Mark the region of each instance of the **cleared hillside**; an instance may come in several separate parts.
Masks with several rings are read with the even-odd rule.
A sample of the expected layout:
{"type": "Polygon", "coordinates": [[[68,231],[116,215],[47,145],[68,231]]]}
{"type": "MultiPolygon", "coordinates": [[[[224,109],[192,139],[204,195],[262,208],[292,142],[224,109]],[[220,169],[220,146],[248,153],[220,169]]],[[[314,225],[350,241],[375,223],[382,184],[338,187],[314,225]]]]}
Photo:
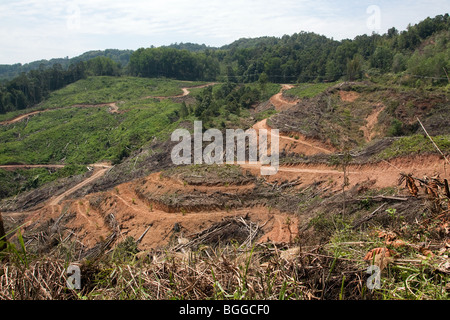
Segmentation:
{"type": "Polygon", "coordinates": [[[108,58],[100,57],[63,69],[58,66],[24,74],[4,84],[0,91],[0,232],[7,231],[0,245],[0,299],[247,299],[360,300],[377,299],[448,300],[450,296],[450,187],[450,87],[446,73],[450,66],[448,34],[449,14],[427,19],[401,32],[392,27],[386,34],[357,37],[353,40],[336,41],[309,32],[290,36],[241,39],[224,48],[210,48],[187,43],[161,48],[142,48],[132,53],[127,69],[108,58]],[[177,142],[170,139],[175,128],[194,132],[194,121],[201,121],[204,130],[214,128],[225,134],[228,129],[278,130],[280,164],[275,175],[261,175],[262,163],[174,165],[170,154],[177,142]],[[81,289],[67,288],[67,265],[79,266],[83,279],[81,289]]]}
{"type": "MultiPolygon", "coordinates": [[[[345,297],[352,299],[415,298],[419,296],[440,299],[448,297],[445,284],[448,280],[448,269],[445,264],[448,223],[445,213],[450,202],[443,186],[448,176],[443,158],[427,138],[422,142],[425,150],[405,150],[400,155],[388,153],[398,141],[396,152],[409,139],[417,139],[419,130],[408,130],[414,115],[426,122],[447,104],[443,93],[404,92],[399,88],[387,88],[371,83],[337,83],[306,98],[292,88],[294,95],[284,88],[265,102],[256,100],[230,119],[226,119],[227,109],[217,108],[218,114],[226,126],[246,123],[258,130],[262,128],[257,117],[272,114],[264,128],[279,128],[282,164],[277,175],[266,177],[260,176],[259,166],[173,166],[168,150],[174,145],[166,139],[150,140],[114,166],[103,165],[101,170],[50,183],[2,202],[1,208],[7,232],[21,224],[27,254],[45,254],[53,257],[48,267],[58,269],[61,255],[81,265],[89,277],[81,293],[88,299],[100,294],[105,298],[223,298],[229,294],[254,299],[285,295],[300,299],[333,299],[345,297]],[[372,260],[389,274],[382,273],[382,291],[367,291],[365,267],[372,260]],[[120,275],[127,280],[139,274],[143,281],[140,288],[104,291],[123,280],[114,277],[126,265],[129,271],[120,275]],[[409,118],[392,106],[404,108],[413,94],[418,106],[409,118]],[[346,145],[335,144],[324,128],[334,125],[337,140],[353,136],[346,145]],[[168,276],[159,268],[168,268],[176,280],[170,280],[182,291],[172,292],[165,284],[168,276]],[[405,137],[390,137],[393,120],[400,121],[405,137]],[[234,274],[226,268],[238,268],[243,258],[249,265],[246,274],[234,274]],[[423,277],[407,293],[400,289],[405,280],[412,284],[412,277],[423,277]],[[281,282],[273,282],[261,275],[276,271],[281,282]],[[198,261],[187,280],[184,272],[189,268],[191,259],[198,261]],[[268,293],[260,290],[270,283],[274,287],[268,293]],[[94,284],[103,273],[109,280],[94,284]],[[315,131],[300,123],[305,118],[315,131]],[[310,154],[303,148],[307,144],[314,147],[310,154]],[[221,291],[217,291],[212,283],[221,283],[221,291]],[[323,152],[321,148],[328,144],[331,152],[323,152]],[[355,147],[347,156],[342,151],[355,147]],[[375,158],[384,152],[383,160],[375,158]],[[243,279],[252,279],[241,286],[243,279]],[[324,284],[319,280],[327,274],[324,284]],[[199,280],[215,279],[210,283],[199,280]],[[377,263],[381,256],[385,263],[377,263]],[[203,264],[213,264],[205,269],[203,264]]],[[[189,118],[201,109],[206,97],[211,97],[208,107],[236,92],[241,99],[250,92],[237,85],[227,94],[226,83],[199,89],[195,96],[186,94],[151,99],[152,103],[167,109],[167,103],[178,103],[180,110],[185,104],[189,118]]],[[[72,298],[74,293],[60,291],[57,284],[65,279],[54,277],[49,294],[55,298],[72,298]]],[[[449,155],[448,130],[438,125],[440,136],[434,137],[444,153],[449,155]]],[[[125,113],[110,116],[130,117],[132,111],[151,97],[126,103],[125,113]]],[[[5,279],[4,287],[15,290],[24,298],[30,294],[5,279]]],[[[38,117],[53,116],[52,111],[28,118],[27,127],[40,122],[38,117]]],[[[88,108],[103,117],[109,112],[96,108],[88,108]]],[[[31,261],[28,267],[37,268],[38,258],[31,261]]],[[[176,124],[189,127],[188,118],[176,124]]],[[[8,251],[11,263],[19,257],[8,251]]],[[[41,274],[44,278],[48,271],[43,267],[41,274]]],[[[198,112],[202,118],[209,115],[198,112]]]]}

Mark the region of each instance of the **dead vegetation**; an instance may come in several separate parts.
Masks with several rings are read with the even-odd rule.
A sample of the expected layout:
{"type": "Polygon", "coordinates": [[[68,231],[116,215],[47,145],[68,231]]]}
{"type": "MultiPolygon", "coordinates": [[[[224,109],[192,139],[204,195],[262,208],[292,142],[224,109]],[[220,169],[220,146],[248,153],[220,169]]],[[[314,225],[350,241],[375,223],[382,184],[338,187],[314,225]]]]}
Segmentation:
{"type": "Polygon", "coordinates": [[[93,172],[88,172],[84,174],[61,179],[44,185],[36,189],[22,193],[12,198],[4,199],[0,201],[0,210],[7,212],[24,211],[43,204],[47,200],[56,195],[56,196],[61,194],[65,191],[75,186],[92,175],[93,172]]]}
{"type": "MultiPolygon", "coordinates": [[[[33,261],[25,269],[13,264],[3,264],[0,273],[0,294],[3,299],[77,299],[81,298],[94,299],[245,299],[302,299],[307,300],[330,299],[338,299],[343,284],[348,298],[364,297],[363,286],[365,277],[362,270],[345,268],[351,261],[322,254],[319,247],[307,252],[303,252],[269,244],[262,244],[241,249],[233,246],[201,247],[195,251],[181,253],[175,250],[170,250],[134,255],[125,266],[114,258],[119,252],[112,252],[110,256],[105,256],[94,262],[86,261],[80,264],[82,289],[78,291],[67,287],[67,261],[52,259],[33,261]],[[342,282],[339,272],[345,269],[346,280],[342,282]]],[[[197,235],[196,239],[207,238],[215,231],[210,229],[204,233],[197,235]]],[[[216,230],[223,230],[224,224],[215,226],[216,230]]],[[[126,246],[117,250],[127,250],[126,246]]]]}
{"type": "MultiPolygon", "coordinates": [[[[151,145],[164,151],[142,150],[111,170],[106,176],[74,194],[51,219],[42,219],[10,233],[0,258],[0,299],[281,299],[327,300],[400,299],[448,299],[450,295],[450,240],[450,196],[448,180],[437,176],[420,178],[404,173],[399,174],[398,186],[380,189],[374,187],[377,176],[350,185],[345,181],[334,181],[321,177],[305,184],[303,175],[264,179],[234,166],[186,166],[173,168],[165,151],[171,144],[155,142],[151,145]],[[73,264],[81,266],[81,290],[67,288],[67,267],[73,264]],[[141,245],[148,233],[168,240],[166,245],[143,250],[141,245]],[[368,266],[377,266],[380,270],[380,288],[373,290],[368,287],[368,266]],[[208,218],[196,221],[196,232],[188,232],[183,223],[198,211],[208,218]],[[94,245],[85,245],[86,221],[90,222],[98,240],[94,245]],[[166,225],[157,229],[159,222],[172,218],[169,231],[166,225]],[[281,234],[284,241],[272,241],[270,237],[281,234]],[[119,183],[134,180],[130,184],[118,187],[119,183]],[[166,169],[160,174],[148,175],[157,170],[166,169]],[[93,221],[98,214],[101,221],[93,221]],[[151,216],[157,209],[159,215],[151,216]]],[[[382,95],[377,87],[364,83],[346,83],[330,89],[316,98],[304,101],[272,118],[272,123],[286,132],[301,132],[310,137],[328,137],[325,142],[332,142],[331,135],[336,134],[335,138],[350,137],[339,142],[356,146],[364,134],[357,133],[363,122],[350,120],[357,112],[359,120],[370,114],[382,95]],[[351,109],[351,104],[366,99],[368,93],[370,99],[358,110],[351,109]]],[[[375,154],[393,142],[394,138],[373,141],[367,148],[351,153],[354,165],[364,164],[375,154]]],[[[329,164],[333,157],[322,155],[309,157],[284,155],[284,164],[306,163],[329,164]]],[[[380,132],[386,129],[387,114],[395,112],[395,104],[388,104],[377,116],[380,132]]],[[[46,198],[25,197],[14,204],[35,206],[46,198]]],[[[423,108],[423,112],[430,110],[431,104],[423,108]]]]}
{"type": "MultiPolygon", "coordinates": [[[[138,238],[120,236],[119,226],[113,213],[105,214],[104,221],[111,234],[92,248],[83,247],[64,225],[71,219],[70,211],[66,210],[55,220],[36,227],[22,237],[24,248],[20,244],[20,236],[3,251],[3,260],[0,272],[0,294],[2,299],[258,299],[350,300],[398,298],[415,299],[448,299],[450,288],[445,285],[450,280],[449,203],[448,180],[437,178],[417,178],[410,174],[403,174],[398,176],[402,187],[374,192],[369,181],[349,189],[344,197],[342,193],[328,193],[326,184],[320,183],[296,191],[301,195],[298,211],[304,222],[299,227],[299,236],[286,243],[260,242],[267,222],[256,222],[245,216],[228,217],[197,232],[183,235],[175,225],[169,246],[143,251],[139,249],[139,242],[151,226],[138,238]],[[81,267],[81,290],[67,288],[67,267],[70,263],[81,267]],[[372,264],[381,269],[381,289],[372,290],[367,287],[370,274],[366,270],[372,264]],[[403,188],[408,194],[398,194],[403,188]],[[33,252],[41,252],[38,259],[33,252]]],[[[279,181],[261,183],[272,192],[291,190],[297,185],[295,180],[290,183],[279,181]]],[[[98,196],[90,199],[91,206],[101,208],[106,199],[98,196]]]]}
{"type": "Polygon", "coordinates": [[[346,82],[335,85],[313,98],[305,99],[299,102],[294,106],[271,117],[267,122],[271,127],[279,129],[281,134],[296,132],[308,138],[317,140],[331,145],[338,149],[353,148],[364,145],[369,141],[383,137],[409,135],[422,132],[416,121],[416,117],[423,117],[425,126],[430,129],[432,136],[448,134],[449,121],[448,95],[436,92],[427,92],[386,87],[366,81],[367,82],[346,82]]]}
{"type": "Polygon", "coordinates": [[[238,165],[225,165],[221,166],[212,164],[214,165],[195,165],[174,167],[164,171],[161,175],[164,178],[169,178],[182,181],[184,183],[189,185],[210,186],[223,186],[246,185],[256,182],[256,177],[248,172],[243,172],[238,165]]]}

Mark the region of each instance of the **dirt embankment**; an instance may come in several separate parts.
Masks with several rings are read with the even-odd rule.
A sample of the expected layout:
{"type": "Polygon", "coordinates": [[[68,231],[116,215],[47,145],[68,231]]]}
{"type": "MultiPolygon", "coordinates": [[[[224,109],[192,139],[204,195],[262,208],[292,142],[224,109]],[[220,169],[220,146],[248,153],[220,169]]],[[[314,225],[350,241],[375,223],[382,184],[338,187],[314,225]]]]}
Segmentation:
{"type": "Polygon", "coordinates": [[[297,102],[298,101],[290,101],[284,98],[283,95],[284,91],[286,91],[293,88],[295,86],[287,84],[283,84],[281,89],[279,93],[276,94],[270,98],[270,101],[277,111],[282,111],[287,110],[294,106],[297,102]]]}
{"type": "MultiPolygon", "coordinates": [[[[268,192],[270,186],[258,184],[247,180],[241,185],[204,186],[187,184],[174,177],[165,177],[155,172],[146,178],[122,184],[109,191],[91,194],[79,199],[61,199],[65,194],[51,200],[43,207],[31,210],[25,215],[26,232],[32,232],[37,225],[48,224],[48,221],[59,221],[65,219],[64,228],[77,235],[78,240],[87,248],[93,247],[104,239],[108,238],[112,231],[107,219],[111,214],[118,223],[119,233],[118,242],[129,236],[138,240],[150,226],[150,228],[140,242],[140,248],[149,249],[166,245],[177,237],[196,233],[227,217],[246,216],[252,221],[264,226],[265,239],[269,238],[276,241],[289,242],[295,234],[297,227],[297,220],[288,213],[268,207],[265,203],[267,199],[276,196],[268,192]],[[175,228],[181,229],[181,233],[174,233],[175,228]],[[292,231],[286,233],[286,228],[292,231]]],[[[13,213],[4,213],[6,219],[18,216],[13,213]]]]}
{"type": "Polygon", "coordinates": [[[96,164],[92,165],[94,172],[91,176],[75,186],[64,192],[60,195],[51,200],[48,205],[50,206],[54,206],[59,204],[63,199],[70,195],[74,193],[78,190],[90,183],[91,183],[96,180],[103,176],[112,166],[106,163],[98,163],[100,164],[96,164]]]}
{"type": "Polygon", "coordinates": [[[341,100],[345,102],[353,102],[360,97],[360,94],[358,92],[352,91],[346,91],[340,90],[339,93],[341,100]]]}
{"type": "MultiPolygon", "coordinates": [[[[294,153],[303,154],[308,156],[322,153],[325,154],[330,154],[334,152],[334,148],[314,139],[311,139],[306,137],[300,133],[293,132],[288,135],[284,134],[273,135],[279,138],[279,144],[280,150],[283,150],[289,153],[294,153]]],[[[267,130],[268,134],[270,134],[272,128],[268,126],[266,118],[252,126],[257,131],[263,129],[267,130]]]]}
{"type": "Polygon", "coordinates": [[[366,123],[364,126],[360,127],[360,130],[363,131],[366,141],[369,142],[373,140],[377,133],[375,130],[376,125],[378,122],[378,120],[380,113],[384,111],[386,107],[382,104],[379,104],[374,107],[374,109],[370,115],[365,119],[366,123]]]}
{"type": "MultiPolygon", "coordinates": [[[[24,231],[32,232],[36,226],[49,221],[65,221],[64,227],[68,236],[71,231],[85,247],[90,248],[108,238],[113,231],[118,232],[116,241],[120,242],[128,236],[138,239],[142,237],[139,248],[145,250],[164,246],[186,236],[199,232],[228,217],[247,216],[250,220],[262,226],[262,235],[258,241],[270,240],[279,243],[291,242],[298,234],[298,226],[302,221],[302,214],[297,213],[299,201],[307,195],[307,198],[328,193],[333,194],[341,191],[344,178],[342,168],[324,164],[306,164],[291,166],[282,166],[276,175],[261,177],[259,167],[251,165],[241,165],[243,178],[235,184],[207,184],[209,175],[204,176],[205,185],[200,184],[198,180],[183,178],[175,174],[169,175],[156,172],[144,178],[121,184],[108,191],[92,193],[77,199],[63,198],[67,193],[52,199],[45,205],[23,213],[28,228],[24,231]],[[117,224],[117,230],[112,230],[108,218],[113,216],[117,224]],[[314,192],[308,194],[307,190],[316,188],[314,192]]],[[[347,169],[348,189],[369,183],[374,188],[396,187],[401,172],[413,174],[418,177],[439,175],[446,176],[442,159],[438,156],[432,155],[402,158],[370,164],[349,165],[347,169]]],[[[4,219],[17,218],[17,214],[5,212],[4,219]]],[[[82,184],[70,189],[69,193],[88,182],[84,180],[82,184]]],[[[196,178],[198,174],[192,173],[191,177],[196,178]]],[[[98,174],[107,168],[99,169],[98,174]]],[[[88,181],[95,179],[94,174],[88,181]]]]}
{"type": "MultiPolygon", "coordinates": [[[[408,156],[374,163],[360,164],[349,164],[346,168],[346,174],[349,180],[349,187],[351,187],[370,180],[374,182],[373,188],[397,187],[400,173],[412,174],[418,177],[428,176],[430,177],[435,176],[448,177],[448,168],[444,164],[444,160],[438,155],[425,155],[423,156],[408,156]]],[[[306,186],[317,181],[327,181],[330,187],[336,191],[341,189],[344,178],[344,171],[342,166],[338,166],[326,164],[298,164],[289,166],[280,166],[277,174],[268,178],[269,180],[276,179],[281,179],[294,180],[298,178],[302,181],[301,186],[306,186]]],[[[260,166],[252,164],[241,165],[244,168],[255,174],[260,170],[260,166]]]]}
{"type": "MultiPolygon", "coordinates": [[[[171,242],[206,229],[228,217],[245,216],[262,226],[263,234],[259,241],[289,242],[298,236],[298,227],[302,219],[299,213],[299,200],[306,196],[310,199],[322,194],[341,192],[344,181],[344,168],[323,163],[311,163],[279,167],[277,175],[269,176],[260,176],[260,165],[241,164],[239,168],[243,173],[231,172],[236,175],[234,184],[227,180],[221,181],[220,176],[231,176],[229,169],[226,165],[211,170],[215,175],[193,172],[188,172],[187,176],[178,172],[166,173],[156,172],[141,178],[114,186],[105,191],[88,194],[75,199],[69,199],[69,195],[98,179],[108,171],[109,167],[101,165],[94,168],[94,174],[57,197],[52,198],[38,208],[32,208],[22,214],[32,232],[37,225],[47,221],[64,221],[65,235],[74,234],[84,247],[90,248],[110,238],[112,233],[118,237],[114,241],[123,241],[128,235],[140,240],[140,249],[148,249],[164,246],[171,242]],[[111,224],[111,218],[118,223],[111,224]],[[309,194],[306,190],[314,190],[309,194]]],[[[418,177],[438,175],[448,178],[442,159],[434,154],[427,156],[414,156],[367,164],[350,164],[345,168],[349,188],[370,183],[373,188],[396,187],[400,173],[411,173],[418,177]]],[[[310,155],[331,153],[335,151],[323,143],[300,135],[291,137],[280,134],[280,146],[294,152],[310,155]]],[[[255,130],[270,129],[265,120],[254,125],[255,130]]],[[[369,120],[367,126],[371,126],[380,110],[376,109],[369,120]]],[[[272,99],[283,108],[287,107],[279,96],[272,99]]],[[[14,213],[5,213],[5,219],[14,218],[14,213]]]]}

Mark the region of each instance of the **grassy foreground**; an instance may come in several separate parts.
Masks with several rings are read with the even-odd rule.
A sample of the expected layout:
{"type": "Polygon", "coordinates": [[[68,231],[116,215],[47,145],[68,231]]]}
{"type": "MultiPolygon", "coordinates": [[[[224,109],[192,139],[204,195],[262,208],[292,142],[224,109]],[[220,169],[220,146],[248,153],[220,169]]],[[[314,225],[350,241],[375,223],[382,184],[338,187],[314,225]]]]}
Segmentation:
{"type": "MultiPolygon", "coordinates": [[[[450,296],[449,233],[448,200],[437,192],[434,198],[421,196],[403,201],[394,200],[398,190],[392,188],[384,190],[369,190],[362,194],[352,195],[352,189],[346,195],[347,208],[342,212],[343,193],[327,196],[309,197],[299,205],[298,215],[314,212],[299,228],[299,235],[288,243],[275,245],[271,242],[257,243],[259,225],[237,217],[216,224],[185,239],[174,230],[170,235],[171,242],[167,247],[145,251],[139,250],[139,241],[131,237],[122,238],[116,247],[102,251],[86,250],[74,239],[63,235],[64,229],[52,228],[49,232],[23,235],[19,229],[10,231],[17,234],[1,254],[0,275],[0,299],[72,299],[93,300],[100,299],[117,300],[126,299],[265,300],[448,300],[450,296]],[[70,288],[66,281],[71,278],[67,271],[70,265],[80,268],[80,289],[70,288]],[[47,244],[52,241],[51,250],[43,254],[39,247],[47,244]],[[383,204],[379,201],[389,196],[394,197],[383,204]],[[369,266],[376,267],[375,273],[369,271],[369,266]]],[[[419,181],[409,181],[415,185],[419,181]]],[[[419,188],[426,189],[428,184],[419,188]]]]}

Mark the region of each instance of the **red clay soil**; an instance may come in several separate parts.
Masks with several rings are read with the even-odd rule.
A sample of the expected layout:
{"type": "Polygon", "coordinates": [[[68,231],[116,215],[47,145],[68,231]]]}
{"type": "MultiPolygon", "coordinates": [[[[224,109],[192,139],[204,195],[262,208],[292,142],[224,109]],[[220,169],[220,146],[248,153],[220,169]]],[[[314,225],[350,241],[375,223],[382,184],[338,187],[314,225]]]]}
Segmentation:
{"type": "MultiPolygon", "coordinates": [[[[64,210],[76,216],[65,226],[74,230],[80,230],[77,234],[78,240],[88,247],[92,247],[100,241],[107,238],[111,231],[105,222],[105,215],[113,213],[119,223],[120,235],[118,241],[122,241],[127,235],[138,239],[151,224],[150,229],[141,242],[139,248],[145,250],[164,246],[169,243],[175,223],[182,226],[181,235],[185,237],[205,229],[227,217],[247,216],[254,222],[258,222],[263,228],[264,234],[259,241],[269,240],[278,243],[286,243],[296,237],[299,223],[298,215],[286,213],[264,206],[257,206],[246,208],[230,209],[218,207],[205,208],[196,211],[170,210],[157,204],[150,203],[138,195],[134,189],[143,184],[152,192],[179,194],[190,194],[196,191],[204,192],[206,197],[214,197],[214,193],[219,191],[238,195],[254,186],[250,184],[241,186],[191,186],[170,178],[160,176],[160,173],[154,173],[145,179],[134,181],[119,185],[112,190],[88,195],[79,199],[51,199],[47,205],[26,213],[28,225],[39,220],[44,221],[50,218],[56,220],[64,210]]],[[[399,158],[387,162],[359,165],[350,165],[348,169],[349,188],[370,180],[373,184],[373,188],[396,187],[400,172],[412,173],[417,177],[440,175],[445,178],[444,162],[438,155],[399,158]]],[[[301,184],[296,187],[301,188],[318,181],[326,181],[332,191],[341,191],[343,179],[343,171],[324,164],[305,164],[280,168],[276,175],[264,177],[269,181],[295,180],[300,178],[301,184]]],[[[255,165],[241,165],[242,168],[259,176],[260,167],[255,165]]],[[[3,213],[5,218],[17,215],[17,213],[3,213]]]]}
{"type": "Polygon", "coordinates": [[[149,99],[151,98],[158,99],[162,100],[172,98],[177,98],[184,97],[190,94],[190,90],[188,89],[201,88],[205,88],[209,86],[215,85],[218,83],[210,83],[206,84],[197,86],[187,87],[180,88],[182,89],[182,94],[171,96],[146,96],[141,99],[149,99]]]}
{"type": "MultiPolygon", "coordinates": [[[[67,107],[48,109],[33,111],[16,117],[12,119],[0,122],[0,125],[8,125],[19,122],[31,116],[44,112],[68,108],[90,108],[103,107],[108,106],[108,112],[112,114],[121,113],[117,105],[117,102],[111,102],[113,103],[93,104],[94,105],[86,104],[78,104],[67,107]]],[[[218,83],[210,83],[191,87],[185,87],[181,88],[183,93],[179,95],[164,97],[152,96],[148,96],[141,98],[144,99],[155,98],[159,99],[163,99],[183,97],[189,95],[190,93],[189,89],[196,88],[204,88],[218,83]]]]}
{"type": "MultiPolygon", "coordinates": [[[[30,225],[37,221],[45,221],[51,218],[56,221],[64,210],[76,216],[65,226],[73,230],[80,230],[77,234],[78,240],[88,247],[92,247],[100,241],[107,238],[111,231],[105,222],[105,216],[110,213],[114,213],[116,219],[119,223],[120,235],[118,241],[122,241],[127,235],[138,239],[151,224],[149,231],[142,240],[140,244],[140,249],[145,250],[163,246],[168,244],[175,223],[182,226],[181,235],[186,236],[198,232],[227,217],[247,216],[254,222],[264,225],[263,229],[265,233],[260,242],[268,239],[278,242],[288,242],[292,240],[298,227],[298,220],[291,215],[261,206],[231,210],[216,208],[195,212],[185,212],[181,210],[174,212],[168,212],[141,199],[134,190],[137,182],[130,182],[118,186],[110,191],[89,195],[80,199],[61,201],[58,205],[55,200],[51,200],[48,204],[41,208],[27,213],[26,224],[30,225]],[[92,205],[98,198],[102,199],[100,205],[92,205]]],[[[210,187],[189,186],[169,178],[161,178],[159,173],[155,173],[147,177],[146,183],[152,190],[164,189],[173,192],[177,190],[187,194],[194,189],[212,192],[218,191],[210,187]]],[[[219,187],[228,192],[238,192],[252,187],[250,185],[243,186],[219,187]]],[[[4,213],[4,217],[18,215],[13,213],[4,213]]]]}
{"type": "Polygon", "coordinates": [[[83,187],[92,182],[98,179],[104,175],[111,167],[109,164],[103,163],[99,163],[101,164],[96,164],[92,165],[94,172],[91,176],[80,183],[76,185],[72,188],[66,191],[60,195],[51,200],[49,203],[50,206],[54,206],[59,204],[61,200],[74,193],[83,187]]]}
{"type": "MultiPolygon", "coordinates": [[[[117,221],[120,232],[117,241],[121,241],[128,236],[138,239],[150,225],[149,230],[140,243],[140,248],[145,250],[167,245],[171,239],[175,224],[181,225],[181,235],[185,237],[205,229],[227,217],[247,216],[254,222],[258,222],[263,228],[264,234],[260,241],[268,240],[280,243],[290,242],[297,234],[299,220],[295,212],[285,213],[261,205],[245,208],[231,209],[219,206],[203,207],[198,210],[170,210],[162,204],[149,202],[147,198],[136,192],[137,188],[144,188],[149,193],[161,195],[188,195],[201,192],[211,201],[215,192],[220,192],[239,195],[254,187],[253,183],[240,186],[209,186],[189,185],[180,181],[154,173],[145,178],[122,184],[109,191],[91,194],[79,199],[64,200],[71,193],[100,177],[109,169],[108,165],[102,164],[96,166],[94,175],[58,197],[49,200],[47,204],[24,213],[27,222],[45,221],[51,218],[55,220],[62,214],[63,209],[75,217],[65,226],[77,231],[77,239],[89,248],[111,235],[111,228],[105,224],[105,217],[112,213],[117,221]]],[[[369,164],[348,166],[349,187],[371,180],[374,188],[396,187],[400,172],[411,173],[418,177],[439,175],[443,178],[447,178],[443,160],[437,155],[421,156],[417,155],[369,164]]],[[[341,191],[344,175],[342,169],[325,164],[299,164],[294,166],[281,166],[276,175],[264,177],[267,181],[300,180],[301,184],[295,187],[301,188],[319,181],[326,181],[331,190],[341,191]]],[[[280,146],[294,145],[293,149],[306,154],[329,153],[333,151],[326,146],[316,141],[307,140],[302,137],[298,139],[280,136],[280,146]]],[[[242,169],[248,170],[257,176],[260,175],[260,165],[241,164],[242,169]]],[[[254,129],[269,129],[265,120],[255,124],[254,129]]],[[[18,215],[18,213],[3,213],[4,217],[18,215]]],[[[278,102],[279,96],[272,99],[278,102]]]]}
{"type": "MultiPolygon", "coordinates": [[[[395,187],[400,176],[400,173],[412,174],[417,177],[421,178],[425,176],[431,177],[438,175],[442,178],[448,178],[448,172],[446,173],[444,165],[444,160],[438,155],[427,155],[421,156],[417,155],[392,159],[388,161],[382,161],[375,163],[358,165],[352,164],[348,166],[347,171],[350,184],[348,188],[369,180],[374,182],[373,188],[395,187]]],[[[293,181],[300,177],[301,183],[299,187],[309,185],[317,181],[328,181],[329,185],[336,191],[340,190],[342,185],[344,175],[342,168],[324,164],[299,164],[297,165],[280,167],[277,174],[272,176],[268,176],[268,180],[284,180],[293,181]]],[[[240,166],[257,175],[260,170],[260,165],[248,164],[240,166]]]]}
{"type": "MultiPolygon", "coordinates": [[[[284,135],[278,135],[279,139],[279,146],[280,150],[284,150],[290,153],[304,154],[308,156],[322,153],[327,154],[332,154],[335,150],[334,148],[314,139],[307,138],[303,135],[299,133],[291,133],[292,137],[284,135]]],[[[266,118],[252,126],[257,131],[264,129],[268,130],[268,136],[271,132],[272,128],[268,126],[266,118]]]]}
{"type": "Polygon", "coordinates": [[[280,92],[276,94],[270,98],[270,101],[277,111],[284,111],[289,109],[298,103],[296,101],[292,102],[287,100],[283,98],[283,92],[290,89],[294,87],[293,85],[283,84],[281,89],[280,92]]]}
{"type": "Polygon", "coordinates": [[[385,110],[385,106],[382,104],[378,104],[373,111],[366,119],[366,124],[359,129],[363,131],[366,141],[369,142],[376,136],[375,126],[378,122],[378,118],[381,112],[385,110]]]}
{"type": "Polygon", "coordinates": [[[339,93],[341,100],[345,102],[354,102],[358,97],[359,99],[360,94],[358,92],[352,91],[346,91],[340,90],[339,93]]]}

